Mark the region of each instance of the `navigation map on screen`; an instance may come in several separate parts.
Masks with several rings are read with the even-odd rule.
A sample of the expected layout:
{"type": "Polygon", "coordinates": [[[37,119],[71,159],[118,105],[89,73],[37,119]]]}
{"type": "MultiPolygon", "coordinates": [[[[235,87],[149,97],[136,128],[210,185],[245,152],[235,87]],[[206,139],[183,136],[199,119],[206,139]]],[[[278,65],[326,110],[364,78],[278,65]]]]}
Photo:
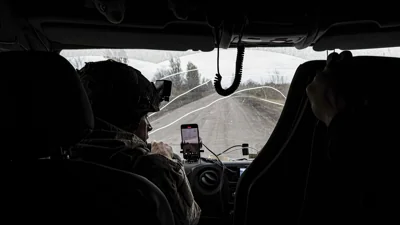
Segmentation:
{"type": "Polygon", "coordinates": [[[199,143],[198,130],[197,128],[184,128],[186,129],[182,129],[182,138],[183,144],[197,144],[199,143]]]}

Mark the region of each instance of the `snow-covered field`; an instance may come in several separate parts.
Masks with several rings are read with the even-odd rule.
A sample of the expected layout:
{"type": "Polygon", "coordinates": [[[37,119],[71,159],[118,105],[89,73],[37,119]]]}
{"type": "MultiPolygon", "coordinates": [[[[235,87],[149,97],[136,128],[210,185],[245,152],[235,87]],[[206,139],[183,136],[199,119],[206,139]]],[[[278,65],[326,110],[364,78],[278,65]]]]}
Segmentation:
{"type": "MultiPolygon", "coordinates": [[[[271,81],[272,77],[281,76],[286,82],[290,82],[295,71],[298,66],[306,60],[285,54],[256,50],[247,50],[245,54],[243,68],[243,76],[242,80],[245,81],[250,79],[254,81],[261,82],[271,81]]],[[[189,61],[197,66],[201,75],[209,79],[213,79],[217,71],[217,59],[216,51],[210,52],[202,52],[181,56],[180,57],[182,70],[186,71],[186,66],[189,61]]],[[[220,57],[220,72],[223,77],[223,86],[229,85],[232,80],[232,76],[235,72],[236,50],[234,49],[230,49],[226,50],[221,50],[220,57]]],[[[131,58],[128,58],[128,64],[133,67],[139,70],[150,80],[151,80],[158,69],[168,68],[169,64],[168,60],[158,63],[154,63],[131,58]]],[[[63,51],[62,55],[68,59],[77,69],[83,66],[85,62],[106,60],[103,56],[97,53],[95,54],[89,51],[85,53],[70,51],[63,51]]]]}
{"type": "MultiPolygon", "coordinates": [[[[128,65],[129,65],[137,69],[142,72],[143,75],[150,80],[151,80],[155,73],[156,73],[157,69],[159,66],[157,64],[140,60],[129,58],[128,61],[128,65]]],[[[65,56],[66,60],[67,58],[75,68],[79,69],[84,66],[85,61],[86,62],[94,62],[106,60],[106,58],[102,56],[79,56],[77,57],[65,56]]]]}
{"type": "MultiPolygon", "coordinates": [[[[244,58],[243,69],[243,75],[242,80],[245,81],[250,79],[257,82],[265,82],[270,81],[273,76],[282,76],[286,82],[290,82],[298,66],[306,60],[299,58],[284,54],[257,50],[246,50],[244,58]]],[[[186,66],[189,61],[196,65],[198,67],[199,71],[202,76],[213,80],[217,71],[217,59],[216,51],[211,52],[204,52],[180,57],[182,67],[186,66]]],[[[232,80],[232,76],[235,72],[236,53],[236,49],[230,49],[226,50],[221,50],[220,55],[220,72],[223,77],[223,81],[222,84],[226,86],[230,84],[232,80]]],[[[165,68],[169,65],[168,61],[164,61],[159,64],[160,66],[165,68]]],[[[186,70],[186,67],[181,69],[186,70]]]]}
{"type": "MultiPolygon", "coordinates": [[[[87,50],[67,50],[60,52],[77,68],[83,66],[84,62],[105,60],[104,56],[115,56],[128,58],[128,64],[133,67],[139,70],[151,81],[157,69],[167,68],[169,64],[168,59],[172,57],[180,57],[182,70],[186,71],[186,66],[189,61],[197,66],[202,76],[213,80],[217,71],[217,54],[216,50],[209,52],[200,52],[188,51],[184,52],[128,49],[126,50],[112,49],[89,49],[87,50]]],[[[278,76],[286,82],[290,82],[297,67],[302,63],[309,60],[326,59],[327,52],[315,52],[310,48],[302,50],[298,50],[293,48],[254,48],[245,50],[242,81],[252,80],[258,82],[266,82],[270,81],[278,76]]],[[[236,49],[224,49],[220,51],[220,72],[223,77],[222,85],[227,86],[231,83],[233,75],[235,71],[236,49]]],[[[366,55],[385,56],[400,57],[400,47],[396,48],[389,48],[358,50],[352,51],[354,55],[366,55]]]]}

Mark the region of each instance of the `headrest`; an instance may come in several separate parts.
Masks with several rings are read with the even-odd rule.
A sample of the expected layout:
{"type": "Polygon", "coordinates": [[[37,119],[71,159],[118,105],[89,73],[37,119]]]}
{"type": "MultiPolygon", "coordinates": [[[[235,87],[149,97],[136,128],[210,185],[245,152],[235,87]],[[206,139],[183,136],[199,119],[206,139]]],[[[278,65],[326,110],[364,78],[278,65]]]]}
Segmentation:
{"type": "Polygon", "coordinates": [[[389,101],[393,104],[392,100],[397,99],[398,94],[397,87],[397,82],[393,82],[395,78],[400,75],[400,58],[387,57],[367,56],[358,56],[353,58],[350,74],[352,74],[350,81],[357,85],[354,89],[358,91],[367,93],[367,98],[374,103],[378,104],[389,101]]]}
{"type": "MultiPolygon", "coordinates": [[[[387,107],[394,104],[388,104],[398,97],[397,87],[397,83],[392,81],[396,77],[400,75],[400,58],[369,56],[354,56],[344,77],[340,77],[341,82],[346,82],[351,92],[368,101],[367,104],[375,108],[384,105],[387,107]]],[[[296,73],[307,73],[312,78],[307,82],[310,82],[317,72],[323,69],[325,65],[325,60],[319,60],[317,61],[310,61],[300,65],[296,72],[296,73]]]]}
{"type": "Polygon", "coordinates": [[[94,119],[88,98],[81,83],[76,71],[66,59],[55,53],[43,52],[6,52],[0,54],[0,65],[2,77],[5,81],[1,89],[1,110],[2,120],[0,124],[1,134],[1,143],[3,150],[3,154],[7,154],[7,159],[34,158],[46,157],[50,155],[50,150],[58,149],[74,145],[91,132],[94,126],[94,119]]]}
{"type": "Polygon", "coordinates": [[[343,78],[344,81],[348,83],[348,90],[356,95],[354,97],[361,99],[360,103],[374,111],[379,110],[376,112],[384,112],[381,107],[388,109],[388,107],[393,106],[393,102],[397,101],[398,97],[397,87],[397,83],[393,82],[395,78],[400,75],[400,58],[369,56],[357,56],[352,59],[347,72],[343,78]]]}

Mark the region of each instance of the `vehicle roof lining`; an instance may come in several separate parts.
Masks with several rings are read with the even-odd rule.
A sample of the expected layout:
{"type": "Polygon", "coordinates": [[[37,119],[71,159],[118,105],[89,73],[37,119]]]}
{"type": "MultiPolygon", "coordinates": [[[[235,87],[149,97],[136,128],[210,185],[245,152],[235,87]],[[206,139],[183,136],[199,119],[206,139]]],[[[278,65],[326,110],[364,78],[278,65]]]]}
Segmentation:
{"type": "Polygon", "coordinates": [[[365,49],[376,48],[393,47],[400,46],[400,25],[398,24],[383,25],[379,24],[374,21],[361,21],[357,23],[341,23],[333,25],[320,36],[317,42],[312,46],[315,51],[333,50],[336,49],[346,50],[365,49]]]}
{"type": "Polygon", "coordinates": [[[12,14],[6,16],[14,16],[12,20],[14,25],[19,24],[21,30],[27,30],[31,32],[27,35],[13,29],[9,30],[1,29],[11,27],[10,18],[5,18],[5,13],[0,16],[0,49],[20,49],[19,43],[24,43],[25,48],[36,50],[46,50],[50,46],[52,50],[79,48],[115,48],[175,50],[182,51],[191,50],[211,51],[216,45],[214,39],[214,31],[207,21],[209,10],[217,11],[217,15],[226,19],[223,33],[224,39],[220,46],[221,48],[236,47],[239,37],[242,19],[240,10],[247,10],[249,22],[243,34],[243,40],[247,47],[272,47],[293,46],[299,49],[314,46],[314,50],[319,51],[335,49],[358,49],[400,46],[400,40],[398,32],[400,28],[400,19],[389,15],[397,15],[386,11],[387,16],[383,19],[371,13],[388,7],[389,5],[372,6],[363,10],[332,6],[323,9],[319,6],[306,3],[297,3],[289,7],[284,3],[270,3],[268,11],[251,1],[244,4],[234,4],[226,0],[214,4],[204,3],[191,13],[187,20],[180,20],[174,16],[169,8],[166,0],[138,2],[127,1],[126,15],[123,23],[115,25],[109,22],[94,7],[89,7],[91,0],[77,1],[79,0],[63,1],[39,0],[32,2],[22,2],[22,0],[8,0],[9,8],[13,10],[12,14]],[[347,26],[345,23],[362,24],[366,21],[376,26],[352,28],[356,33],[346,33],[336,27],[347,26]],[[20,41],[13,46],[9,43],[3,45],[1,41],[14,39],[16,36],[20,41]],[[44,49],[42,42],[50,44],[44,49]],[[26,23],[22,25],[19,21],[26,23]]]}
{"type": "Polygon", "coordinates": [[[188,45],[193,50],[210,51],[214,49],[214,39],[212,33],[203,31],[210,29],[202,25],[198,25],[196,31],[190,30],[192,32],[185,32],[185,29],[178,30],[171,27],[171,29],[153,29],[121,27],[105,26],[97,26],[77,24],[47,23],[41,25],[42,31],[51,42],[56,42],[68,46],[89,46],[92,48],[133,48],[156,49],[160,47],[159,39],[163,39],[161,48],[165,50],[179,50],[184,51],[188,49],[188,45]]]}

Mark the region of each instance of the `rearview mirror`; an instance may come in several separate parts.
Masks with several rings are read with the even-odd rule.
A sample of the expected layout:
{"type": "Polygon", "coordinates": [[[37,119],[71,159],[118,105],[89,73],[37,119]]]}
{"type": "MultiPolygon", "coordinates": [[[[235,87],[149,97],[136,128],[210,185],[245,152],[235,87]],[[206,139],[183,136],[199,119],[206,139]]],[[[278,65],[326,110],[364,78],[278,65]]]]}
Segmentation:
{"type": "Polygon", "coordinates": [[[170,95],[171,95],[172,85],[172,81],[166,80],[156,80],[155,85],[157,92],[159,96],[159,102],[165,101],[169,101],[170,95]]]}

